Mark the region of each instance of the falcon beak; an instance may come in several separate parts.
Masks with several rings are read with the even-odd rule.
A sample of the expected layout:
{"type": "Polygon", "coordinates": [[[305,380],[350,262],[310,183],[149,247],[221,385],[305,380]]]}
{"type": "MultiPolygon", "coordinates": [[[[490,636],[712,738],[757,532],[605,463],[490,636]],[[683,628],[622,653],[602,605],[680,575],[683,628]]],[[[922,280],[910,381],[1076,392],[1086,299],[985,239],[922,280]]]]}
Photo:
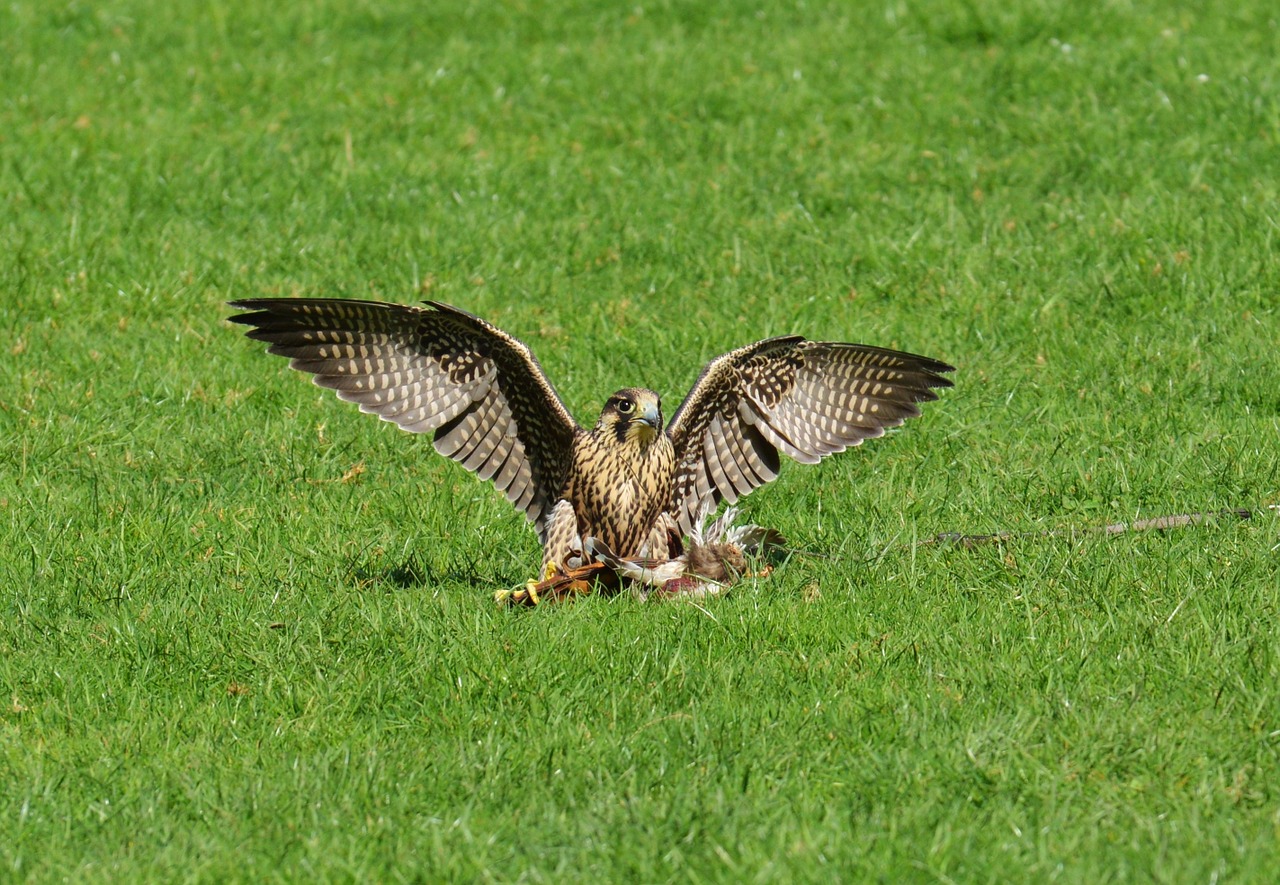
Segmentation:
{"type": "Polygon", "coordinates": [[[660,415],[658,406],[655,404],[646,406],[642,412],[633,418],[630,433],[631,438],[645,445],[656,439],[660,431],[660,415]]]}
{"type": "Polygon", "coordinates": [[[658,406],[654,403],[646,407],[643,413],[639,416],[638,420],[646,424],[655,431],[659,430],[660,415],[658,406]]]}

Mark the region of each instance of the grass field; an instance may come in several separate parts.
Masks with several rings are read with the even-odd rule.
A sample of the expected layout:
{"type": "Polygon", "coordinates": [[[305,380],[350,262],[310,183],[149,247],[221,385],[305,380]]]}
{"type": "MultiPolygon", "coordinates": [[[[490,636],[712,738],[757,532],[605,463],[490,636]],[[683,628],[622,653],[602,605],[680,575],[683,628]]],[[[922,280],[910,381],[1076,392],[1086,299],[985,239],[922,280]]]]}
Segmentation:
{"type": "Polygon", "coordinates": [[[0,15],[0,880],[385,881],[849,881],[1272,882],[1280,857],[1280,518],[1264,507],[1280,499],[1280,28],[1271,2],[966,2],[342,2],[174,4],[12,0],[0,15]],[[497,609],[491,596],[534,575],[538,542],[504,499],[414,438],[334,400],[225,323],[227,299],[288,294],[454,302],[527,339],[582,421],[626,383],[658,388],[671,409],[709,357],[759,337],[788,332],[916,350],[957,364],[956,387],[900,432],[814,468],[791,467],[744,503],[750,519],[780,528],[801,551],[770,576],[702,606],[599,599],[523,612],[497,609]],[[1164,533],[1036,537],[969,550],[916,543],[942,532],[1050,531],[1223,507],[1263,507],[1257,516],[1164,533]]]}

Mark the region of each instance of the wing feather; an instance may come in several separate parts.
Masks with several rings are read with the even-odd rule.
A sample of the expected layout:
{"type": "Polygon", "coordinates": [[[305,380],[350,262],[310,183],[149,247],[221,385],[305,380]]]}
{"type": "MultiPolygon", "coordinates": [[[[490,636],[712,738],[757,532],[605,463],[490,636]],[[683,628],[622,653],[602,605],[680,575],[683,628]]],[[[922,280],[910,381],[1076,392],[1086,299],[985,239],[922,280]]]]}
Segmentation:
{"type": "Polygon", "coordinates": [[[493,484],[545,534],[542,518],[565,483],[574,435],[581,432],[528,347],[475,315],[435,301],[424,307],[339,299],[256,299],[232,302],[230,306],[245,311],[230,320],[252,327],[246,335],[269,344],[269,352],[288,358],[292,368],[312,375],[316,385],[334,390],[338,397],[413,433],[434,433],[434,447],[493,484]]]}
{"type": "Polygon", "coordinates": [[[747,475],[750,471],[750,464],[737,444],[738,433],[736,428],[726,425],[718,415],[714,420],[708,436],[715,440],[715,446],[722,473],[735,494],[724,494],[730,504],[735,503],[738,497],[751,491],[757,483],[753,483],[747,475]]]}
{"type": "Polygon", "coordinates": [[[761,341],[719,357],[707,365],[666,428],[676,452],[677,470],[670,513],[686,534],[694,527],[699,512],[724,500],[731,502],[777,477],[780,453],[803,463],[811,463],[875,437],[921,413],[917,404],[937,399],[935,389],[952,386],[943,374],[955,370],[951,365],[926,357],[864,345],[809,341],[796,335],[761,341]]]}
{"type": "Polygon", "coordinates": [[[744,495],[753,489],[776,478],[776,452],[772,467],[764,461],[760,445],[757,441],[758,433],[751,425],[738,424],[727,434],[733,453],[743,472],[743,477],[747,484],[737,489],[740,495],[744,495]]]}
{"type": "Polygon", "coordinates": [[[742,478],[737,466],[727,450],[718,418],[714,417],[704,437],[704,458],[708,467],[708,476],[714,486],[722,491],[723,496],[732,502],[737,498],[734,481],[735,477],[741,482],[742,478]]]}
{"type": "MultiPolygon", "coordinates": [[[[510,439],[508,435],[509,431],[503,430],[502,437],[482,466],[476,472],[479,479],[486,481],[495,481],[495,488],[497,485],[495,478],[508,461],[512,450],[510,439]]],[[[500,487],[499,491],[504,491],[500,487]]]]}

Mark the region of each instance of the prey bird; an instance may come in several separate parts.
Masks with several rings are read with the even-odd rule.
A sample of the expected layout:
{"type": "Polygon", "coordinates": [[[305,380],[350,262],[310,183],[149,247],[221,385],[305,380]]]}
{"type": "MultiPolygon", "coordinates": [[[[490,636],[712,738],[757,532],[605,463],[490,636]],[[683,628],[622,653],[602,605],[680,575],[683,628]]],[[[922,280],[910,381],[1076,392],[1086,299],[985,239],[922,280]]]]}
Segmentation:
{"type": "Polygon", "coordinates": [[[781,454],[808,464],[877,436],[919,414],[918,403],[935,400],[953,367],[939,360],[866,345],[811,341],[796,335],[768,338],[712,359],[664,427],[660,396],[647,388],[623,388],[609,396],[593,429],[576,423],[527,345],[467,311],[431,300],[419,306],[339,299],[249,299],[229,304],[242,312],[229,319],[252,328],[245,333],[343,399],[412,433],[434,433],[434,448],[494,485],[533,523],[543,548],[542,572],[547,575],[592,563],[594,545],[625,558],[673,559],[700,516],[724,501],[731,503],[778,476],[781,454]]]}

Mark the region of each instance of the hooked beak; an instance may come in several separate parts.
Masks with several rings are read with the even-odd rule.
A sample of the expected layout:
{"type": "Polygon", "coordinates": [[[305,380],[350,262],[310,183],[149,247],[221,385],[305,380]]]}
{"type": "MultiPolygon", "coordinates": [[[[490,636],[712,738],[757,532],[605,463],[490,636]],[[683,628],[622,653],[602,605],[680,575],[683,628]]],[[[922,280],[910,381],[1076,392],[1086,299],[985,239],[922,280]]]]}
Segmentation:
{"type": "Polygon", "coordinates": [[[647,445],[655,440],[661,432],[659,426],[659,411],[657,406],[648,406],[642,412],[634,416],[627,435],[630,439],[643,445],[647,445]]]}
{"type": "Polygon", "coordinates": [[[660,419],[659,410],[656,405],[649,405],[637,419],[648,426],[655,431],[659,430],[659,423],[660,419]]]}

